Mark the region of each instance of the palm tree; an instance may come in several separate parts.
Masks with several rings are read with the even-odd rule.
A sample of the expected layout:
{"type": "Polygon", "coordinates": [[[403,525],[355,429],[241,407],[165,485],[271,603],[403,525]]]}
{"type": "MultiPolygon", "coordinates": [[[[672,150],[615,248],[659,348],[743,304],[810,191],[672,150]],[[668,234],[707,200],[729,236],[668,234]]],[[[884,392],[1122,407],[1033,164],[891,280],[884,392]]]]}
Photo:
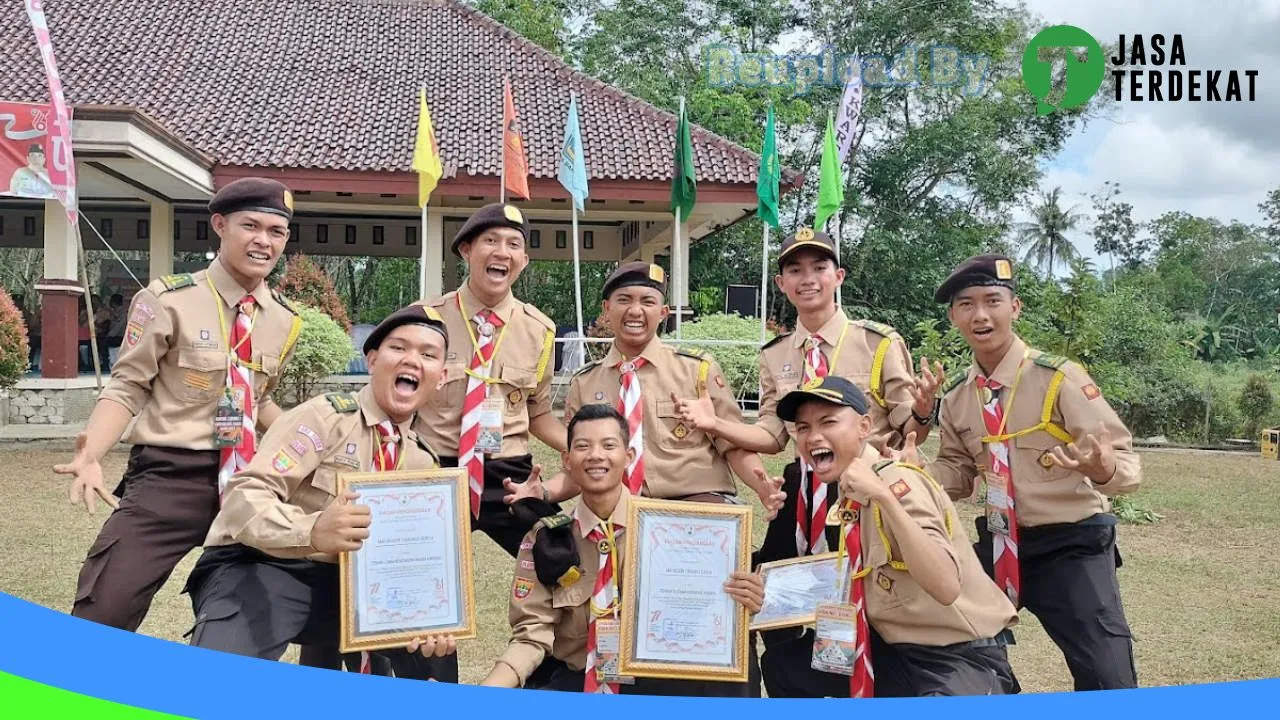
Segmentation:
{"type": "Polygon", "coordinates": [[[1032,208],[1033,221],[1017,224],[1017,243],[1026,249],[1024,261],[1047,271],[1048,277],[1053,277],[1055,266],[1061,263],[1069,264],[1078,259],[1079,253],[1067,236],[1083,218],[1082,214],[1076,212],[1074,207],[1065,210],[1060,207],[1061,188],[1055,187],[1052,191],[1042,194],[1041,201],[1032,208]]]}

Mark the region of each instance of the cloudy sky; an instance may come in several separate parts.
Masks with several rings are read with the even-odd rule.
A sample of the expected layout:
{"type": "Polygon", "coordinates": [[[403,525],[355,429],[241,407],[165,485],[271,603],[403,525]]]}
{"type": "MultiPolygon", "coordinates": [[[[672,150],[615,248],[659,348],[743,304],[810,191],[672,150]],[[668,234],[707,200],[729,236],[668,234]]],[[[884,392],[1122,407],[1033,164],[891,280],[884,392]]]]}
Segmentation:
{"type": "MultiPolygon", "coordinates": [[[[1280,28],[1280,0],[1219,0],[1212,2],[1189,0],[1025,0],[1028,8],[1050,24],[1070,24],[1082,28],[1104,43],[1116,43],[1119,34],[1182,34],[1187,63],[1183,70],[1259,70],[1254,103],[1119,102],[1110,118],[1097,121],[1070,139],[1064,151],[1045,167],[1044,188],[1061,187],[1066,198],[1086,212],[1090,206],[1087,196],[1108,180],[1119,182],[1139,221],[1149,220],[1171,209],[1249,223],[1261,220],[1257,207],[1268,191],[1280,187],[1280,28]]],[[[1080,250],[1092,255],[1092,240],[1083,235],[1074,239],[1080,250]]],[[[1225,89],[1225,73],[1218,86],[1225,89]]]]}

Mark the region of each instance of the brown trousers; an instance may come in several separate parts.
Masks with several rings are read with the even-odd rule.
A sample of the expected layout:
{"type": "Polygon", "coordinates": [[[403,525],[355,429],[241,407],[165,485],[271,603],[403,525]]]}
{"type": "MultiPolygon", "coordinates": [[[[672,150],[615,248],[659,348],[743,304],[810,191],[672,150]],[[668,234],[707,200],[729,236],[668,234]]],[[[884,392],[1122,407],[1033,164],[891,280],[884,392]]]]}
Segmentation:
{"type": "Polygon", "coordinates": [[[83,564],[78,580],[72,616],[135,632],[145,618],[154,596],[167,580],[178,562],[195,547],[202,545],[219,508],[217,481],[219,454],[216,450],[199,451],[140,445],[133,448],[121,483],[116,492],[121,502],[102,527],[83,564]]]}

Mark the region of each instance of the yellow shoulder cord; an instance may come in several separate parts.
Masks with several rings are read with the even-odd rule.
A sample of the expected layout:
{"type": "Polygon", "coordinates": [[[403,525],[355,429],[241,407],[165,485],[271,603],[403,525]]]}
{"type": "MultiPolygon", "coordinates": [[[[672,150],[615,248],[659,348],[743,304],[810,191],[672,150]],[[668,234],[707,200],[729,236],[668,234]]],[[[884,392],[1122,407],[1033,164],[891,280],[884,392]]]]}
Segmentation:
{"type": "MultiPolygon", "coordinates": [[[[1051,381],[1042,405],[1040,420],[1037,424],[1012,433],[1005,433],[1005,425],[1012,413],[1013,401],[1020,382],[1028,351],[1019,367],[1017,376],[1010,392],[1008,407],[1010,411],[1004,414],[1000,431],[994,435],[987,435],[982,438],[982,443],[999,443],[1038,431],[1043,430],[1062,442],[1073,442],[1071,435],[1058,425],[1051,422],[1052,412],[1065,377],[1061,370],[1056,371],[1051,381]]],[[[983,405],[979,395],[979,406],[983,405]]]]}
{"type": "MultiPolygon", "coordinates": [[[[915,471],[925,478],[936,491],[944,495],[946,494],[942,486],[923,468],[909,463],[898,461],[895,465],[908,468],[915,471]]],[[[944,510],[944,523],[948,538],[953,540],[954,534],[952,514],[948,511],[944,510]]]]}
{"type": "Polygon", "coordinates": [[[250,329],[235,347],[230,347],[230,332],[223,307],[223,299],[218,293],[210,276],[206,274],[206,281],[215,302],[215,308],[217,309],[223,345],[229,348],[228,353],[228,364],[234,363],[247,368],[252,372],[261,372],[262,368],[258,363],[246,362],[239,359],[238,348],[251,338],[252,330],[256,323],[256,317],[258,310],[258,305],[255,301],[253,311],[250,317],[250,329]]]}
{"type": "MultiPolygon", "coordinates": [[[[838,547],[837,554],[837,566],[841,567],[845,564],[846,548],[845,538],[848,530],[849,523],[842,518],[840,525],[839,535],[837,543],[838,547]]],[[[850,577],[850,581],[860,579],[868,575],[873,568],[868,566],[850,577]]],[[[855,512],[861,512],[862,508],[855,509],[852,505],[856,504],[849,500],[844,500],[840,506],[842,510],[852,510],[855,512]]]]}
{"type": "Polygon", "coordinates": [[[876,349],[871,370],[870,385],[870,394],[873,400],[881,407],[887,409],[888,405],[881,392],[882,382],[882,373],[885,359],[892,342],[891,338],[883,337],[876,349]]]}
{"type": "Polygon", "coordinates": [[[279,363],[283,366],[286,358],[298,339],[302,330],[303,325],[303,321],[300,315],[294,314],[292,318],[290,330],[279,357],[279,363]]]}
{"type": "Polygon", "coordinates": [[[695,387],[695,397],[700,397],[707,386],[707,379],[709,375],[710,365],[710,359],[703,357],[701,361],[697,381],[695,387]]]}
{"type": "Polygon", "coordinates": [[[545,376],[553,350],[555,335],[553,331],[546,330],[543,350],[536,371],[536,376],[535,385],[541,383],[545,376]]]}
{"type": "MultiPolygon", "coordinates": [[[[455,295],[456,300],[473,349],[472,357],[473,359],[478,351],[479,343],[472,325],[472,319],[467,313],[460,293],[455,295]]],[[[502,380],[475,372],[469,368],[471,358],[468,358],[468,365],[464,367],[464,373],[469,377],[474,378],[486,385],[497,384],[502,380]]],[[[492,358],[496,358],[501,342],[505,337],[506,327],[505,324],[497,330],[497,337],[494,341],[494,346],[492,358]]]]}

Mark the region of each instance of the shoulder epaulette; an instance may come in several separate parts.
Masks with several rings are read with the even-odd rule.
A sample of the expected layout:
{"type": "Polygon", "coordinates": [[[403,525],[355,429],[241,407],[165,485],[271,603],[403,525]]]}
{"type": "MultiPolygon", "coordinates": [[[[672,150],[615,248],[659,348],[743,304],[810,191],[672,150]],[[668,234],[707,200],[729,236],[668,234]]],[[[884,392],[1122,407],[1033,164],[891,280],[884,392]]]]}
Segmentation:
{"type": "Polygon", "coordinates": [[[181,273],[168,275],[161,277],[160,280],[166,291],[170,291],[196,285],[193,275],[190,273],[181,273]]]}
{"type": "Polygon", "coordinates": [[[1062,368],[1068,361],[1066,357],[1048,354],[1041,354],[1034,358],[1033,362],[1037,365],[1047,368],[1057,370],[1062,368]]]}
{"type": "Polygon", "coordinates": [[[340,413],[348,413],[355,412],[359,406],[354,393],[346,392],[333,392],[325,395],[326,400],[330,403],[334,410],[340,413]]]}
{"type": "Polygon", "coordinates": [[[764,344],[761,349],[766,349],[776,344],[782,340],[791,336],[792,333],[784,333],[778,335],[764,344]]]}
{"type": "Polygon", "coordinates": [[[572,373],[571,377],[574,377],[578,375],[583,374],[601,364],[604,360],[593,360],[585,363],[572,373]]]}
{"type": "Polygon", "coordinates": [[[563,513],[558,513],[553,515],[545,516],[539,520],[539,524],[548,529],[554,529],[565,526],[573,522],[573,517],[563,513]]]}
{"type": "Polygon", "coordinates": [[[294,305],[286,299],[284,295],[273,289],[270,291],[273,298],[293,315],[298,316],[299,313],[294,305]]]}
{"type": "Polygon", "coordinates": [[[420,434],[416,434],[416,442],[420,449],[428,453],[436,464],[438,466],[440,462],[439,456],[420,434]]]}
{"type": "Polygon", "coordinates": [[[884,337],[892,338],[898,336],[897,331],[892,326],[874,321],[863,319],[854,322],[871,331],[884,337]]]}
{"type": "Polygon", "coordinates": [[[953,378],[949,379],[944,387],[943,394],[944,396],[952,391],[965,382],[968,376],[967,370],[957,374],[953,378]]]}
{"type": "Polygon", "coordinates": [[[877,462],[872,465],[873,470],[878,474],[884,469],[891,466],[895,464],[895,461],[886,459],[877,462]]]}
{"type": "Polygon", "coordinates": [[[435,307],[443,307],[449,298],[454,293],[450,293],[430,298],[424,301],[424,306],[435,307]]]}
{"type": "Polygon", "coordinates": [[[536,320],[547,329],[554,331],[556,330],[556,326],[553,320],[532,304],[522,302],[523,308],[527,315],[536,320]]]}
{"type": "Polygon", "coordinates": [[[675,354],[679,355],[700,361],[707,359],[707,355],[698,351],[681,348],[675,348],[675,354]]]}

